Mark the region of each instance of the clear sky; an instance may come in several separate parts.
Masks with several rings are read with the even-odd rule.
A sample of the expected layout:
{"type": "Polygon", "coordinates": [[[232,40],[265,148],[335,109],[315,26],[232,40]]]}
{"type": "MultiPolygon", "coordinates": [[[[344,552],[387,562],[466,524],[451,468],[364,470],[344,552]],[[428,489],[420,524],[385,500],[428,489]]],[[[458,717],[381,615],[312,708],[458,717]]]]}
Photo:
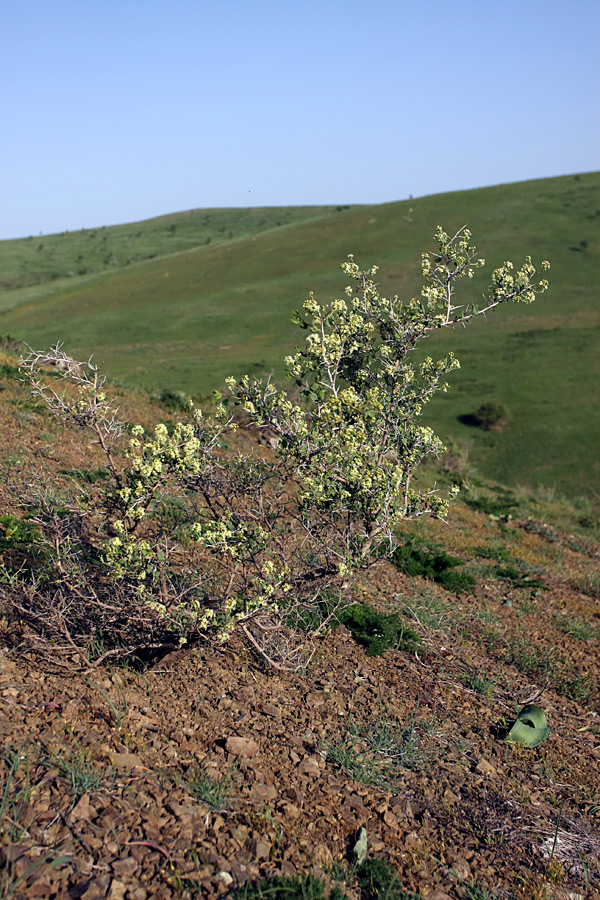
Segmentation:
{"type": "Polygon", "coordinates": [[[4,0],[0,24],[1,131],[0,152],[0,239],[113,224],[186,209],[204,207],[360,203],[375,203],[440,192],[599,169],[600,3],[594,0],[279,0],[4,0]]]}

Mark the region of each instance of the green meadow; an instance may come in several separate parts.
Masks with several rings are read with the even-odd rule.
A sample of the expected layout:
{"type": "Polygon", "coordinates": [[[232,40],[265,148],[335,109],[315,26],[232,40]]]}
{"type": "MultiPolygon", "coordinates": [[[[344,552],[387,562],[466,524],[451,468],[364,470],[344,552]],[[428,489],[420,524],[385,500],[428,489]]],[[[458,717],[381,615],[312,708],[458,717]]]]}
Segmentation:
{"type": "Polygon", "coordinates": [[[0,333],[11,334],[40,349],[60,340],[75,357],[93,356],[111,376],[153,391],[180,389],[197,397],[208,396],[230,374],[283,375],[282,359],[304,336],[289,320],[311,289],[322,302],[342,295],[346,283],[338,265],[351,252],[360,265],[379,264],[382,290],[409,297],[420,292],[420,251],[433,247],[432,235],[437,223],[450,232],[467,223],[487,265],[465,288],[464,300],[475,300],[485,291],[492,268],[509,258],[518,264],[530,253],[535,264],[549,258],[551,289],[532,305],[501,309],[467,329],[436,334],[421,349],[432,356],[455,350],[463,368],[451,378],[451,390],[433,401],[425,417],[445,441],[469,447],[471,464],[479,473],[502,483],[578,496],[600,482],[600,302],[600,173],[589,173],[413,199],[381,205],[230,210],[196,210],[132,224],[1,242],[0,247],[0,333]],[[500,431],[483,431],[468,424],[468,417],[486,400],[500,400],[509,410],[507,425],[500,431]]]}

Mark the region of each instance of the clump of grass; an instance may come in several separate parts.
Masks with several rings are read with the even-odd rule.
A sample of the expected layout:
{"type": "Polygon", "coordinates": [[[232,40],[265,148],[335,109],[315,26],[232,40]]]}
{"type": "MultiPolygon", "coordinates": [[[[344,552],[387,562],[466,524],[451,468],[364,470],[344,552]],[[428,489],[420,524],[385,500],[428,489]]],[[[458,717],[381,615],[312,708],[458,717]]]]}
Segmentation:
{"type": "Polygon", "coordinates": [[[600,576],[592,573],[587,573],[575,577],[572,581],[572,586],[576,589],[595,599],[600,597],[600,576]]]}
{"type": "Polygon", "coordinates": [[[356,869],[356,879],[361,891],[362,900],[398,900],[417,900],[417,895],[407,891],[403,890],[398,874],[386,860],[375,857],[366,860],[356,869]]]}
{"type": "Polygon", "coordinates": [[[465,900],[496,900],[497,895],[486,888],[473,881],[464,885],[464,894],[465,900]]]}
{"type": "Polygon", "coordinates": [[[78,483],[91,485],[99,481],[103,481],[108,479],[110,475],[109,470],[105,467],[99,467],[95,469],[80,469],[76,468],[60,469],[58,474],[68,478],[78,483]]]}
{"type": "Polygon", "coordinates": [[[58,770],[60,776],[74,796],[73,805],[84,794],[102,789],[105,785],[107,773],[96,768],[88,753],[80,745],[73,748],[63,745],[62,751],[58,752],[56,748],[52,748],[47,759],[46,764],[58,770]]]}
{"type": "Polygon", "coordinates": [[[207,805],[214,810],[221,810],[227,807],[229,802],[231,776],[237,765],[233,765],[221,779],[215,781],[202,773],[196,767],[190,767],[185,779],[181,779],[180,784],[187,792],[207,805]]]}
{"type": "Polygon", "coordinates": [[[554,620],[556,627],[565,634],[578,640],[586,642],[599,636],[599,629],[594,627],[589,623],[583,620],[561,616],[556,616],[554,620]]]}
{"type": "Polygon", "coordinates": [[[473,492],[468,496],[465,497],[465,502],[470,508],[496,518],[509,518],[519,509],[519,501],[515,494],[511,491],[497,486],[494,490],[495,496],[491,494],[487,496],[482,496],[473,492]]]}
{"type": "Polygon", "coordinates": [[[490,699],[497,682],[497,678],[489,678],[485,673],[481,675],[474,671],[470,671],[458,674],[458,680],[469,689],[490,699]]]}
{"type": "Polygon", "coordinates": [[[386,615],[374,609],[367,604],[354,604],[337,614],[338,621],[346,627],[358,643],[365,647],[368,656],[380,656],[388,649],[394,647],[400,650],[410,652],[418,648],[421,643],[419,636],[409,627],[402,623],[397,613],[386,615]]]}
{"type": "Polygon", "coordinates": [[[422,626],[434,630],[443,630],[446,622],[452,614],[456,612],[453,606],[426,588],[412,592],[410,597],[399,595],[397,597],[403,615],[422,626]]]}
{"type": "Polygon", "coordinates": [[[334,764],[340,769],[346,772],[353,781],[364,784],[385,787],[387,783],[385,777],[381,760],[375,759],[367,752],[357,749],[355,739],[344,739],[333,744],[329,743],[324,743],[324,749],[326,753],[326,760],[334,764]]]}
{"type": "Polygon", "coordinates": [[[12,843],[21,840],[26,830],[19,822],[20,815],[29,801],[30,793],[30,764],[27,754],[20,750],[6,752],[2,760],[3,766],[6,770],[3,776],[4,785],[0,799],[0,836],[7,836],[12,843]]]}
{"type": "Polygon", "coordinates": [[[576,673],[572,675],[564,674],[558,678],[556,685],[556,689],[559,694],[568,698],[579,704],[583,704],[587,702],[593,689],[594,684],[592,676],[576,673]]]}
{"type": "MultiPolygon", "coordinates": [[[[312,875],[305,875],[301,874],[290,878],[279,876],[260,880],[254,883],[244,885],[233,892],[230,896],[232,900],[324,900],[326,893],[326,886],[323,880],[312,875]]],[[[346,900],[346,895],[335,885],[327,895],[329,900],[346,900]]]]}
{"type": "Polygon", "coordinates": [[[349,722],[346,736],[334,744],[324,743],[326,759],[345,771],[357,782],[385,787],[389,778],[398,767],[418,771],[431,757],[431,750],[424,745],[423,734],[432,723],[417,723],[415,718],[411,716],[405,724],[388,715],[380,704],[379,716],[370,724],[349,722]]]}
{"type": "Polygon", "coordinates": [[[512,557],[509,549],[503,545],[493,544],[488,547],[482,546],[475,547],[474,550],[475,555],[481,558],[494,560],[500,562],[504,562],[509,561],[512,557]]]}
{"type": "Polygon", "coordinates": [[[544,590],[548,589],[546,584],[527,572],[518,569],[514,566],[499,566],[492,569],[493,574],[496,579],[508,581],[516,588],[532,588],[544,590]]]}
{"type": "Polygon", "coordinates": [[[523,637],[517,637],[507,646],[505,654],[505,661],[516,666],[519,670],[528,675],[547,674],[555,664],[556,660],[554,648],[542,647],[537,647],[531,644],[523,637]]]}
{"type": "Polygon", "coordinates": [[[472,575],[466,572],[457,572],[456,568],[464,565],[463,560],[457,557],[451,556],[441,549],[418,546],[418,539],[412,538],[404,544],[398,547],[391,556],[391,561],[403,572],[412,577],[421,576],[438,583],[447,590],[456,593],[471,592],[476,585],[476,581],[472,575]]]}

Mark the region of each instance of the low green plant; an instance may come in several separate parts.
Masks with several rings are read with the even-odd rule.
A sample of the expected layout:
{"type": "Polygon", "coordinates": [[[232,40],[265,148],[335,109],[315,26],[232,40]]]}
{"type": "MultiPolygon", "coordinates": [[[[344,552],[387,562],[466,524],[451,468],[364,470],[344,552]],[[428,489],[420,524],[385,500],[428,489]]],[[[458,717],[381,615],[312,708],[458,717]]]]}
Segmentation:
{"type": "Polygon", "coordinates": [[[483,886],[472,880],[470,883],[464,885],[464,894],[465,900],[497,900],[497,895],[483,886]]]}
{"type": "Polygon", "coordinates": [[[18,366],[13,366],[12,364],[4,362],[0,364],[0,377],[9,380],[18,380],[20,376],[20,372],[18,366]]]}
{"type": "Polygon", "coordinates": [[[114,674],[112,680],[117,690],[117,699],[116,704],[111,698],[99,685],[90,678],[86,678],[86,681],[98,691],[105,700],[109,707],[116,727],[120,730],[129,714],[129,708],[126,696],[122,686],[120,682],[114,674]]]}
{"type": "Polygon", "coordinates": [[[85,749],[78,745],[73,748],[63,744],[60,750],[50,747],[45,763],[49,766],[58,770],[59,775],[73,795],[72,805],[74,806],[80,797],[87,793],[102,789],[106,785],[107,777],[112,771],[99,771],[89,754],[85,749]]]}
{"type": "Polygon", "coordinates": [[[393,563],[403,572],[412,577],[420,576],[436,582],[449,591],[456,593],[471,592],[476,585],[476,580],[472,575],[465,571],[457,572],[457,567],[463,566],[463,561],[459,558],[450,555],[438,548],[428,549],[419,545],[419,541],[415,537],[395,549],[390,557],[393,563]]]}
{"type": "Polygon", "coordinates": [[[361,892],[361,900],[417,900],[418,895],[403,889],[401,883],[398,872],[385,860],[377,857],[369,857],[356,870],[355,877],[361,892]]]}
{"type": "Polygon", "coordinates": [[[327,759],[348,773],[352,779],[360,783],[376,785],[387,789],[398,768],[402,768],[418,771],[431,758],[432,750],[423,740],[424,735],[431,729],[433,723],[418,723],[412,715],[404,724],[400,722],[383,708],[380,701],[379,716],[371,723],[349,721],[345,736],[334,743],[325,742],[323,746],[327,759]]]}
{"type": "Polygon", "coordinates": [[[594,681],[591,675],[583,675],[579,673],[572,674],[564,673],[558,677],[556,684],[556,689],[559,694],[580,704],[586,703],[589,699],[594,687],[594,681]]]}
{"type": "MultiPolygon", "coordinates": [[[[30,379],[33,395],[62,420],[86,430],[101,449],[109,476],[105,489],[94,495],[98,522],[94,535],[78,534],[87,547],[84,553],[66,532],[47,583],[55,585],[59,574],[62,592],[95,610],[123,608],[120,623],[112,622],[123,639],[123,621],[132,626],[130,611],[138,607],[136,629],[179,645],[208,632],[225,641],[237,628],[270,665],[282,665],[276,637],[287,630],[291,609],[312,604],[328,587],[337,586],[398,548],[397,529],[405,520],[423,516],[444,517],[456,487],[444,498],[436,489],[420,490],[414,476],[420,463],[445,449],[431,428],[421,425],[422,410],[436,392],[448,389],[444,377],[459,366],[452,352],[436,362],[430,356],[417,363],[411,354],[421,340],[437,330],[465,324],[508,301],[530,303],[549,286],[545,280],[534,282],[535,270],[529,257],[517,272],[509,261],[494,271],[483,305],[456,304],[456,284],[482,266],[465,227],[452,236],[437,228],[435,250],[422,255],[423,286],[420,298],[382,297],[375,282],[376,266],[362,271],[351,256],[341,266],[350,283],[343,298],[322,306],[311,294],[294,320],[307,334],[305,347],[286,359],[290,390],[280,390],[269,379],[231,378],[212,421],[189,402],[186,419],[170,429],[160,422],[151,434],[120,419],[96,365],[76,362],[57,345],[49,352],[30,351],[20,369],[30,379]],[[220,456],[217,452],[224,438],[235,430],[229,407],[240,405],[253,426],[271,429],[274,454],[220,456]],[[187,532],[198,550],[192,564],[182,556],[165,521],[156,514],[167,497],[190,497],[194,516],[187,532]],[[40,373],[50,365],[66,387],[55,389],[40,373]]],[[[460,562],[434,556],[429,569],[448,590],[463,591],[473,587],[471,576],[450,571],[460,562]]],[[[48,544],[57,546],[56,534],[48,534],[48,544]]]]}
{"type": "Polygon", "coordinates": [[[235,763],[222,778],[215,780],[204,775],[195,767],[189,767],[185,777],[180,780],[180,785],[190,794],[215,810],[222,810],[228,806],[231,787],[231,779],[237,765],[235,763]]]}
{"type": "Polygon", "coordinates": [[[419,636],[409,627],[402,623],[397,613],[386,615],[364,603],[354,604],[338,613],[337,618],[351,633],[354,639],[366,649],[367,656],[381,656],[388,649],[393,647],[401,651],[411,652],[417,649],[421,644],[419,636]]]}
{"type": "Polygon", "coordinates": [[[600,598],[600,576],[594,573],[585,573],[575,577],[572,581],[572,584],[575,589],[580,591],[593,598],[600,598]]]}
{"type": "Polygon", "coordinates": [[[99,467],[95,469],[88,469],[68,468],[59,470],[58,474],[70,479],[78,483],[89,485],[94,484],[98,482],[107,480],[110,476],[108,469],[104,467],[99,467]]]}
{"type": "Polygon", "coordinates": [[[497,682],[497,678],[489,678],[485,673],[481,674],[470,670],[469,671],[458,674],[458,680],[469,689],[490,699],[497,682]]]}
{"type": "Polygon", "coordinates": [[[502,565],[496,567],[491,570],[495,578],[511,582],[512,586],[516,588],[532,588],[542,590],[547,590],[548,586],[542,581],[523,569],[508,565],[502,565]]]}
{"type": "Polygon", "coordinates": [[[556,655],[554,648],[537,646],[529,642],[525,636],[517,636],[508,644],[505,654],[505,661],[516,666],[519,670],[528,675],[548,674],[556,663],[556,655]]]}
{"type": "Polygon", "coordinates": [[[252,883],[247,883],[230,894],[231,900],[326,900],[346,900],[346,895],[336,886],[332,887],[327,894],[325,881],[312,875],[305,875],[301,874],[293,877],[277,876],[252,883]]]}
{"type": "Polygon", "coordinates": [[[30,762],[27,752],[20,750],[9,750],[3,756],[1,764],[5,771],[3,775],[3,787],[0,799],[0,837],[7,837],[12,842],[19,842],[27,829],[19,821],[21,814],[28,804],[30,795],[30,762]]]}
{"type": "Polygon", "coordinates": [[[185,412],[189,406],[190,398],[183,391],[166,388],[162,390],[158,396],[159,403],[169,410],[177,412],[185,412]]]}
{"type": "Polygon", "coordinates": [[[586,642],[600,637],[600,629],[595,627],[585,620],[563,616],[556,616],[554,620],[556,627],[565,634],[581,641],[586,642]]]}
{"type": "Polygon", "coordinates": [[[0,515],[0,551],[18,547],[22,548],[38,542],[41,536],[38,528],[32,523],[25,518],[19,518],[9,513],[0,515]]]}
{"type": "Polygon", "coordinates": [[[409,595],[399,594],[396,598],[402,614],[422,627],[432,630],[446,631],[456,623],[458,616],[455,604],[450,603],[435,591],[428,588],[415,586],[409,595]]]}
{"type": "Polygon", "coordinates": [[[475,555],[481,558],[494,560],[500,562],[506,562],[512,559],[511,551],[505,546],[497,544],[493,544],[489,546],[479,546],[474,548],[475,555]]]}
{"type": "Polygon", "coordinates": [[[520,503],[513,491],[496,486],[493,491],[487,494],[482,494],[474,490],[469,491],[465,496],[465,501],[467,505],[473,509],[486,514],[494,518],[511,518],[514,513],[519,510],[520,503]]]}

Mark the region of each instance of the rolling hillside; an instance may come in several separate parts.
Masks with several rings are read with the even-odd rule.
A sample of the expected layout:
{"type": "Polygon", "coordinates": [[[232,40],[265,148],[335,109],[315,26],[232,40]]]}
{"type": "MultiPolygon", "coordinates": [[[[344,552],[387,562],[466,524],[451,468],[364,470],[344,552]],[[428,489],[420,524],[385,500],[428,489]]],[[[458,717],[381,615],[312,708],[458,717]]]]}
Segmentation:
{"type": "Polygon", "coordinates": [[[597,453],[600,437],[599,344],[600,316],[596,287],[600,280],[600,172],[434,196],[375,206],[262,210],[194,211],[138,224],[104,229],[93,238],[78,233],[3,242],[0,276],[7,289],[0,296],[0,332],[13,334],[38,348],[62,340],[70,353],[103,361],[109,374],[152,390],[181,389],[197,396],[208,395],[229,374],[273,372],[281,377],[281,360],[303,337],[289,322],[311,288],[323,302],[340,295],[346,285],[338,264],[351,251],[361,265],[379,264],[382,289],[409,297],[418,292],[420,251],[432,247],[432,234],[438,222],[448,231],[467,223],[488,265],[470,287],[475,298],[485,289],[491,269],[507,258],[519,263],[525,254],[551,261],[551,290],[533,306],[505,309],[465,331],[435,335],[426,350],[433,355],[455,350],[463,369],[452,377],[453,390],[432,403],[427,418],[445,440],[469,446],[472,463],[482,474],[507,484],[545,487],[566,494],[579,494],[600,481],[597,453]],[[510,412],[506,429],[483,432],[460,422],[489,398],[503,402],[510,412]],[[36,255],[43,260],[47,244],[54,246],[56,270],[36,269],[36,255]],[[59,275],[79,257],[78,267],[65,279],[59,275]],[[109,249],[100,257],[98,240],[109,249]]]}

